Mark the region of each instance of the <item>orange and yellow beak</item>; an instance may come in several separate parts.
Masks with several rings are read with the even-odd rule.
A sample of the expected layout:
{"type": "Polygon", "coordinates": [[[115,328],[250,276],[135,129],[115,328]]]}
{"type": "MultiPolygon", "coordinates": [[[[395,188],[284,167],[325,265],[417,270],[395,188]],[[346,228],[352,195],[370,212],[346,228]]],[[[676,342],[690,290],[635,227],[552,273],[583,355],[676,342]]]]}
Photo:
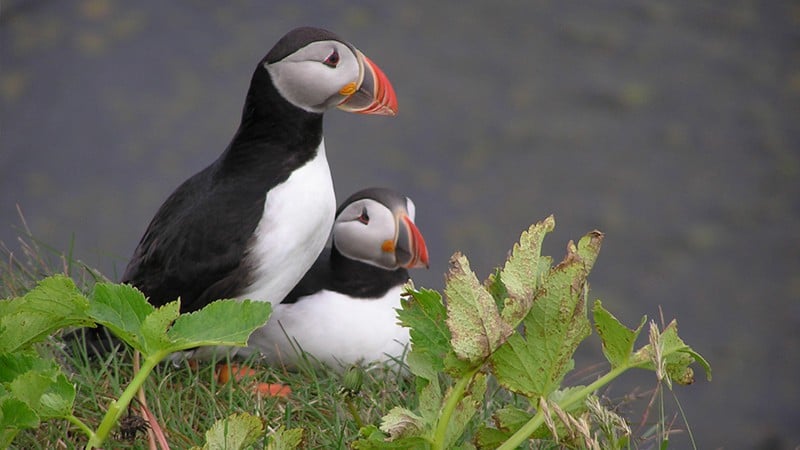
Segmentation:
{"type": "Polygon", "coordinates": [[[342,110],[357,113],[396,116],[398,109],[397,99],[393,88],[387,77],[379,67],[362,53],[356,49],[360,72],[358,82],[345,85],[339,92],[346,97],[337,107],[342,110]]]}
{"type": "Polygon", "coordinates": [[[394,251],[398,266],[409,268],[429,268],[428,251],[423,236],[409,216],[402,214],[399,218],[398,234],[394,243],[390,241],[385,242],[383,246],[383,251],[394,251]]]}

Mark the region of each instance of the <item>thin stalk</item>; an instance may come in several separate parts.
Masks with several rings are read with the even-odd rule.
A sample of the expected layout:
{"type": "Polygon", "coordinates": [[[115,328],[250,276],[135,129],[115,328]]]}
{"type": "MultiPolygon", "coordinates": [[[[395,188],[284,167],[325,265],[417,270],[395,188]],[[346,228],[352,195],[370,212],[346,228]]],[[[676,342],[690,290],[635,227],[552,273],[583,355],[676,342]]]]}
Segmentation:
{"type": "Polygon", "coordinates": [[[95,433],[82,421],[78,418],[72,414],[69,414],[66,418],[69,422],[78,427],[90,440],[94,438],[95,433]]]}
{"type": "Polygon", "coordinates": [[[463,397],[466,390],[475,375],[481,367],[481,365],[471,370],[457,381],[449,395],[447,401],[443,407],[441,416],[437,422],[432,445],[432,450],[440,450],[444,449],[446,434],[452,416],[458,404],[463,397]]]}
{"type": "Polygon", "coordinates": [[[364,427],[364,424],[353,401],[349,396],[345,396],[345,403],[358,428],[360,429],[364,427]]]}
{"type": "Polygon", "coordinates": [[[111,430],[125,411],[139,389],[145,382],[147,378],[157,364],[167,356],[169,352],[160,351],[148,356],[143,363],[141,369],[123,392],[119,399],[111,402],[109,408],[95,434],[87,443],[86,449],[91,449],[101,446],[110,433],[111,430]]]}
{"type": "MultiPolygon", "coordinates": [[[[594,382],[576,391],[572,392],[568,395],[558,404],[561,409],[567,410],[586,398],[593,392],[599,389],[610,382],[621,374],[636,365],[631,364],[617,367],[613,369],[603,376],[599,378],[594,382]]],[[[496,450],[512,450],[517,448],[531,436],[544,422],[544,414],[540,407],[534,416],[496,450]]]]}

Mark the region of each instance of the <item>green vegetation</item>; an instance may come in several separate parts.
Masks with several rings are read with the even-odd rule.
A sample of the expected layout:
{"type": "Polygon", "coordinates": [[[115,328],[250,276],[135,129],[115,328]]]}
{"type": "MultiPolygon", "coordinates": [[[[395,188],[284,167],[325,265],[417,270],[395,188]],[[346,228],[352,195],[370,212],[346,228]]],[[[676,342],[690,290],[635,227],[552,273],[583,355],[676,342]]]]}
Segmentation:
{"type": "Polygon", "coordinates": [[[0,440],[27,448],[52,448],[53,444],[98,446],[109,437],[116,447],[144,448],[146,427],[130,407],[137,389],[143,386],[154,420],[175,448],[221,444],[234,448],[356,448],[360,449],[541,448],[636,448],[644,436],[633,436],[627,421],[598,396],[599,390],[631,368],[646,369],[656,373],[658,420],[647,436],[648,445],[666,449],[671,429],[663,405],[663,388],[693,382],[692,363],[698,363],[710,378],[710,365],[680,339],[675,321],[660,328],[650,321],[647,343],[637,349],[635,342],[648,323],[645,317],[634,330],[624,326],[596,300],[591,308],[593,324],[588,319],[588,275],[599,253],[603,234],[594,231],[568,247],[567,256],[558,264],[540,253],[542,240],[556,225],[551,217],[525,231],[503,267],[481,283],[462,254],[453,255],[443,298],[437,291],[409,288],[398,317],[411,331],[412,344],[406,358],[407,371],[381,366],[349,371],[343,377],[311,363],[292,374],[276,368],[261,368],[254,378],[288,384],[293,389],[290,398],[261,397],[250,388],[251,378],[220,385],[211,363],[198,369],[158,365],[169,353],[201,345],[242,345],[251,331],[268,319],[269,307],[256,302],[217,302],[192,315],[179,315],[177,302],[154,309],[136,289],[99,281],[85,295],[64,275],[44,279],[21,296],[12,286],[27,288],[37,271],[11,265],[0,275],[15,298],[0,302],[0,440]],[[101,323],[143,355],[143,366],[135,371],[129,350],[98,361],[90,361],[86,355],[65,353],[52,334],[63,327],[101,323]],[[610,368],[582,385],[567,385],[565,378],[574,368],[574,352],[595,328],[610,368]]]}

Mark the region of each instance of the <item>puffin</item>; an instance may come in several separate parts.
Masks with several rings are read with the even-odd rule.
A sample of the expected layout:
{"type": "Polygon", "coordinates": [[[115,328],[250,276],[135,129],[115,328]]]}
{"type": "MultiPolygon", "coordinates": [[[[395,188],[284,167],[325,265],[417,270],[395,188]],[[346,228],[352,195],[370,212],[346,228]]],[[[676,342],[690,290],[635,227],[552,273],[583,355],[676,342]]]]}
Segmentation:
{"type": "Polygon", "coordinates": [[[411,199],[391,189],[374,187],[355,192],[338,207],[332,232],[331,246],[325,249],[294,289],[279,304],[273,305],[273,313],[267,324],[252,334],[243,356],[259,352],[265,363],[290,369],[296,368],[306,352],[318,362],[340,371],[353,364],[380,362],[396,362],[402,360],[409,341],[409,330],[400,326],[396,316],[404,286],[410,278],[408,269],[428,267],[428,252],[423,236],[415,224],[415,205],[411,199]]]}
{"type": "Polygon", "coordinates": [[[181,313],[195,311],[218,299],[245,299],[278,303],[290,292],[312,265],[325,246],[335,217],[336,200],[323,137],[323,115],[332,107],[351,113],[394,116],[398,109],[395,91],[383,71],[357,48],[331,31],[312,27],[302,27],[288,31],[257,64],[246,95],[240,124],[228,146],[214,162],[182,183],[158,209],[134,251],[120,281],[140,289],[154,306],[159,306],[180,298],[181,313]]]}
{"type": "Polygon", "coordinates": [[[247,299],[277,303],[287,295],[314,262],[324,247],[334,219],[336,203],[323,135],[323,114],[331,108],[362,114],[396,115],[397,101],[393,88],[382,70],[351,44],[329,31],[317,28],[303,27],[292,30],[282,37],[257,65],[246,96],[240,125],[228,146],[216,161],[181,184],[167,199],[154,216],[134,252],[121,280],[140,289],[155,306],[181,298],[181,312],[195,311],[218,299],[247,299]]]}

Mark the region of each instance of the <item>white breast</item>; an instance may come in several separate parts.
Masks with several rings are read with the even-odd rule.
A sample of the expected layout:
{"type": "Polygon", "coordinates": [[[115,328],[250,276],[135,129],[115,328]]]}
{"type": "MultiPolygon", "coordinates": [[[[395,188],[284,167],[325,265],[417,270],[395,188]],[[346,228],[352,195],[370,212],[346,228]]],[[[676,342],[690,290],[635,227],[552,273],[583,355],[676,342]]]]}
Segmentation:
{"type": "Polygon", "coordinates": [[[266,198],[264,214],[255,231],[256,240],[247,257],[257,265],[254,281],[240,298],[278,303],[288,294],[314,262],[324,247],[333,224],[335,212],[335,196],[323,140],[315,158],[302,167],[294,171],[286,181],[269,191],[266,198]]]}
{"type": "Polygon", "coordinates": [[[402,286],[390,290],[385,296],[379,299],[353,299],[336,292],[322,291],[293,304],[276,305],[268,323],[251,336],[248,351],[259,350],[269,364],[294,368],[298,361],[298,347],[321,362],[335,369],[342,369],[354,363],[399,360],[403,356],[409,340],[409,330],[398,325],[395,308],[400,308],[402,286]]]}

